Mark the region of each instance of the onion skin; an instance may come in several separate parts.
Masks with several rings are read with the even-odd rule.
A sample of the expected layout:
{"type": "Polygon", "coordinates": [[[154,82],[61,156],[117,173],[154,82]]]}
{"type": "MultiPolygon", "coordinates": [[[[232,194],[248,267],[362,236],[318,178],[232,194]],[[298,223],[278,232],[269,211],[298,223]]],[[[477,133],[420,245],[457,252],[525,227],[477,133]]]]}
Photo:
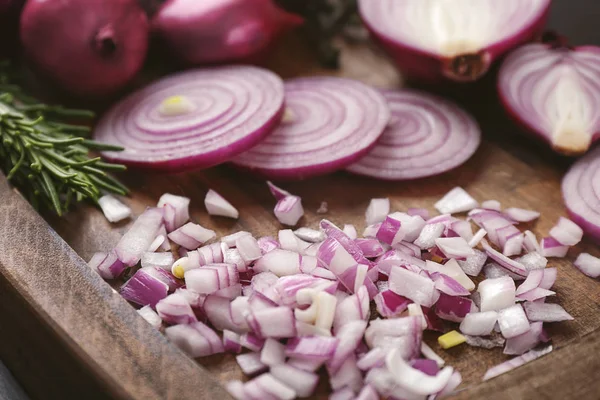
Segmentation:
{"type": "Polygon", "coordinates": [[[162,38],[172,52],[184,62],[193,65],[238,61],[258,61],[263,54],[267,52],[273,43],[281,34],[302,24],[302,18],[277,7],[271,0],[169,0],[161,8],[152,20],[152,31],[162,38]]]}
{"type": "Polygon", "coordinates": [[[146,16],[136,0],[63,0],[59,1],[37,0],[28,0],[21,17],[20,35],[26,57],[31,61],[38,70],[68,92],[77,96],[87,97],[104,96],[116,92],[129,82],[140,70],[144,62],[148,46],[149,23],[146,16]]]}
{"type": "Polygon", "coordinates": [[[460,54],[450,58],[408,45],[381,33],[376,24],[366,19],[363,9],[373,2],[382,0],[359,0],[360,12],[363,22],[373,37],[378,41],[408,78],[429,83],[437,83],[445,81],[464,82],[471,82],[480,79],[489,69],[494,62],[512,49],[530,41],[542,33],[549,14],[550,0],[541,14],[516,34],[473,53],[460,54]]]}

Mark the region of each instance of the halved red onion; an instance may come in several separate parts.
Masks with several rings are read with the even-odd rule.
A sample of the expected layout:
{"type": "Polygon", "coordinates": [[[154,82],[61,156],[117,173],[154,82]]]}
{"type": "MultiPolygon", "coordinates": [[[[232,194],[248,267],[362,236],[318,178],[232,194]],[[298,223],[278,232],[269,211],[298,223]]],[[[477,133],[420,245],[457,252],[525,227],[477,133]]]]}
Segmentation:
{"type": "Polygon", "coordinates": [[[481,312],[488,311],[497,311],[512,306],[515,302],[515,292],[516,290],[514,280],[506,276],[493,279],[487,279],[481,282],[478,287],[478,291],[480,295],[481,312]]]}
{"type": "Polygon", "coordinates": [[[520,356],[504,362],[491,368],[487,370],[483,378],[484,381],[488,380],[505,373],[510,371],[536,359],[541,357],[551,352],[553,349],[551,345],[538,350],[532,350],[520,356]]]}
{"type": "Polygon", "coordinates": [[[137,310],[138,314],[152,326],[159,330],[162,325],[162,320],[158,314],[153,310],[151,306],[147,305],[137,310]]]}
{"type": "Polygon", "coordinates": [[[582,154],[588,150],[592,142],[600,139],[600,115],[597,111],[597,105],[600,99],[600,72],[597,67],[600,63],[600,48],[593,46],[585,46],[570,48],[546,44],[530,44],[517,50],[507,57],[500,70],[498,85],[501,98],[505,106],[514,118],[529,130],[551,145],[556,151],[567,154],[582,154]]]}
{"type": "Polygon", "coordinates": [[[263,176],[280,179],[300,179],[328,173],[345,167],[358,159],[369,151],[381,135],[390,118],[389,109],[383,96],[375,90],[357,81],[331,77],[313,77],[288,80],[285,85],[286,108],[290,118],[258,145],[235,159],[235,164],[253,171],[263,176]]]}
{"type": "Polygon", "coordinates": [[[564,310],[564,308],[557,304],[533,302],[524,302],[523,307],[529,320],[533,321],[552,322],[570,320],[574,319],[571,315],[564,310]]]}
{"type": "Polygon", "coordinates": [[[214,190],[210,189],[207,193],[204,201],[206,209],[210,215],[215,215],[227,217],[236,219],[239,217],[239,213],[237,209],[229,202],[218,193],[214,190]]]}
{"type": "Polygon", "coordinates": [[[186,71],[161,79],[130,95],[110,109],[98,123],[95,130],[95,138],[101,142],[122,146],[126,149],[121,152],[103,152],[105,157],[122,163],[156,170],[177,171],[209,167],[229,160],[253,146],[271,132],[279,122],[283,111],[284,92],[282,80],[270,71],[253,66],[227,66],[186,71]]]}
{"type": "Polygon", "coordinates": [[[600,276],[600,258],[595,257],[587,253],[581,253],[577,258],[574,263],[574,264],[580,271],[586,275],[591,277],[596,278],[600,276]]]}
{"type": "Polygon", "coordinates": [[[517,0],[510,0],[499,2],[492,0],[463,0],[456,2],[408,0],[359,0],[359,7],[362,18],[371,32],[382,44],[407,75],[435,82],[444,78],[460,82],[477,80],[486,73],[493,62],[511,49],[531,39],[543,29],[551,0],[535,0],[524,2],[517,0]]]}
{"type": "Polygon", "coordinates": [[[98,199],[98,204],[108,221],[112,223],[118,222],[122,220],[130,217],[132,212],[130,208],[121,202],[115,197],[111,195],[105,195],[98,199]]]}
{"type": "Polygon", "coordinates": [[[347,168],[349,172],[386,180],[411,180],[441,174],[457,167],[471,157],[480,144],[481,133],[475,120],[455,104],[436,96],[413,90],[387,91],[383,93],[392,111],[392,120],[373,149],[356,163],[347,168]]]}

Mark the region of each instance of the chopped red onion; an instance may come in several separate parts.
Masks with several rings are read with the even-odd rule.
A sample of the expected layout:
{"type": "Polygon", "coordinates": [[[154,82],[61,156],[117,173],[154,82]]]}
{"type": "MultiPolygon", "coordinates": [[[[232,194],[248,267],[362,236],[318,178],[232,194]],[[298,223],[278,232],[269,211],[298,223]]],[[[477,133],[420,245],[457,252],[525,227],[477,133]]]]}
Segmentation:
{"type": "Polygon", "coordinates": [[[542,239],[540,243],[541,250],[541,254],[545,257],[553,257],[564,258],[569,250],[569,245],[564,245],[559,242],[553,237],[548,237],[542,239]]]}
{"type": "Polygon", "coordinates": [[[450,296],[444,293],[441,293],[439,299],[436,303],[436,315],[445,320],[456,322],[462,322],[464,318],[472,310],[472,300],[458,296],[450,296]]]}
{"type": "Polygon", "coordinates": [[[359,249],[361,250],[365,257],[369,258],[373,258],[381,256],[385,253],[385,249],[378,240],[374,239],[355,239],[355,242],[359,249]]]}
{"type": "Polygon", "coordinates": [[[112,223],[118,222],[130,217],[132,213],[130,208],[111,195],[104,195],[98,199],[98,204],[102,210],[107,220],[112,223]]]}
{"type": "Polygon", "coordinates": [[[376,238],[377,232],[378,232],[380,228],[382,223],[381,223],[376,224],[367,226],[363,232],[363,237],[368,238],[376,238]]]}
{"type": "Polygon", "coordinates": [[[523,248],[529,253],[536,252],[541,254],[542,252],[541,248],[535,235],[531,231],[527,230],[524,233],[524,237],[523,248]]]}
{"type": "Polygon", "coordinates": [[[232,380],[234,381],[229,381],[225,386],[225,387],[228,392],[234,399],[239,400],[246,400],[246,394],[244,388],[244,383],[238,380],[232,380]]]}
{"type": "Polygon", "coordinates": [[[283,276],[292,275],[300,273],[300,268],[301,256],[294,252],[278,249],[274,249],[265,254],[255,262],[254,269],[255,272],[263,272],[268,271],[273,273],[278,276],[283,276]]]}
{"type": "Polygon", "coordinates": [[[324,361],[330,359],[333,355],[338,344],[339,338],[318,336],[319,337],[313,337],[293,338],[288,341],[285,352],[287,356],[301,359],[316,360],[320,360],[324,361]]]}
{"type": "Polygon", "coordinates": [[[98,268],[104,261],[107,257],[107,253],[101,252],[96,252],[88,262],[88,266],[93,270],[97,272],[98,272],[98,268]]]}
{"type": "Polygon", "coordinates": [[[138,314],[152,326],[157,329],[160,329],[162,325],[162,320],[158,314],[153,310],[151,306],[147,305],[136,311],[138,314]]]}
{"type": "Polygon", "coordinates": [[[260,338],[252,333],[245,333],[240,336],[240,342],[242,346],[250,350],[255,352],[259,352],[262,348],[265,342],[265,339],[260,338]]]}
{"type": "Polygon", "coordinates": [[[373,198],[370,202],[365,215],[367,225],[373,225],[384,221],[386,217],[390,211],[390,203],[389,198],[373,198]]]}
{"type": "Polygon", "coordinates": [[[338,390],[344,387],[349,387],[354,393],[358,392],[363,385],[363,380],[361,371],[358,368],[356,364],[356,358],[354,354],[350,354],[346,359],[338,370],[334,372],[328,368],[328,371],[330,379],[330,384],[333,390],[338,390]]]}
{"type": "Polygon", "coordinates": [[[247,353],[245,354],[241,354],[236,356],[236,360],[239,366],[242,370],[244,374],[249,375],[253,375],[264,372],[268,369],[268,366],[261,361],[261,357],[259,353],[247,353]]]}
{"type": "Polygon", "coordinates": [[[516,293],[517,296],[521,295],[538,287],[540,284],[544,275],[544,270],[539,269],[531,271],[523,283],[517,288],[516,293]]]}
{"type": "Polygon", "coordinates": [[[414,242],[415,245],[424,250],[431,248],[435,245],[435,241],[442,236],[445,230],[445,225],[442,223],[426,224],[421,231],[418,237],[414,242]]]}
{"type": "Polygon", "coordinates": [[[507,339],[513,338],[530,330],[530,325],[522,306],[517,304],[500,310],[498,314],[498,322],[502,335],[507,339]]]}
{"type": "Polygon", "coordinates": [[[416,303],[430,308],[436,301],[436,292],[434,282],[430,279],[408,270],[398,267],[392,267],[389,279],[390,284],[389,289],[395,293],[410,299],[416,303]]]}
{"type": "Polygon", "coordinates": [[[495,279],[495,278],[507,276],[511,278],[515,281],[526,279],[522,276],[514,274],[503,268],[498,264],[494,262],[490,262],[483,267],[483,271],[485,278],[490,279],[495,279]]]}
{"type": "Polygon", "coordinates": [[[515,294],[516,290],[514,281],[509,277],[501,277],[493,279],[487,279],[481,282],[478,287],[478,291],[480,295],[481,309],[482,312],[489,311],[498,311],[511,306],[515,303],[515,294]]]}
{"type": "Polygon", "coordinates": [[[425,220],[427,220],[429,217],[429,212],[427,209],[421,208],[410,208],[407,210],[407,214],[413,216],[420,216],[425,220]]]}
{"type": "Polygon", "coordinates": [[[530,321],[553,322],[571,320],[575,319],[571,315],[564,310],[564,308],[557,304],[534,302],[524,302],[523,307],[530,321]]]}
{"type": "Polygon", "coordinates": [[[336,332],[345,324],[355,320],[368,320],[370,314],[369,303],[369,296],[365,287],[361,287],[355,294],[338,301],[334,318],[334,331],[336,332]]]}
{"type": "Polygon", "coordinates": [[[387,368],[391,373],[396,383],[403,388],[418,395],[428,395],[435,394],[444,389],[451,377],[454,371],[452,367],[445,367],[435,376],[430,376],[414,368],[404,360],[401,354],[398,350],[394,349],[386,356],[386,364],[387,368]]]}
{"type": "Polygon", "coordinates": [[[172,275],[171,272],[166,270],[159,267],[146,267],[141,269],[145,271],[145,272],[166,284],[170,292],[175,290],[180,287],[183,286],[183,282],[182,282],[172,275]]]}
{"type": "Polygon", "coordinates": [[[169,289],[168,285],[163,282],[142,269],[140,269],[127,281],[123,285],[120,289],[119,293],[127,300],[136,304],[143,306],[149,305],[154,308],[158,302],[166,297],[169,289]]]}
{"type": "Polygon", "coordinates": [[[349,224],[345,224],[343,228],[343,232],[351,239],[353,240],[357,239],[357,232],[355,227],[354,226],[354,225],[349,224]]]}
{"type": "Polygon", "coordinates": [[[236,354],[240,353],[242,351],[242,347],[240,341],[240,335],[234,332],[227,330],[223,330],[223,341],[224,351],[236,354]]]}
{"type": "Polygon", "coordinates": [[[536,251],[527,254],[514,260],[521,264],[529,271],[537,269],[542,269],[546,268],[548,260],[536,251]]]}
{"type": "Polygon", "coordinates": [[[394,317],[398,316],[406,310],[411,301],[405,297],[399,295],[395,293],[390,290],[384,290],[377,294],[374,299],[377,309],[378,313],[382,316],[387,318],[394,317]]]}
{"type": "Polygon", "coordinates": [[[298,238],[307,242],[314,243],[323,242],[326,238],[325,233],[319,230],[316,230],[305,227],[301,227],[293,232],[298,238]]]}
{"type": "Polygon", "coordinates": [[[422,342],[421,345],[421,351],[422,355],[428,359],[435,361],[439,367],[441,367],[445,365],[445,361],[437,354],[424,342],[422,342]]]}
{"type": "Polygon", "coordinates": [[[291,308],[285,307],[275,307],[256,311],[247,316],[248,325],[254,330],[254,332],[262,337],[269,338],[291,338],[296,336],[296,332],[294,312],[291,308]]]}
{"type": "Polygon", "coordinates": [[[511,259],[500,253],[494,249],[483,239],[481,243],[483,248],[491,259],[492,259],[496,262],[502,267],[513,273],[524,277],[527,276],[528,272],[523,265],[511,259]]]}
{"type": "Polygon", "coordinates": [[[170,271],[174,260],[172,253],[168,252],[161,253],[145,252],[142,256],[141,260],[141,264],[143,268],[150,267],[156,267],[161,268],[165,270],[170,271]]]}
{"type": "Polygon", "coordinates": [[[470,256],[474,254],[472,247],[461,237],[454,237],[450,238],[439,238],[434,241],[436,245],[444,255],[448,258],[462,259],[463,260],[470,256]]]}
{"type": "Polygon", "coordinates": [[[508,372],[525,364],[543,356],[550,353],[553,349],[551,345],[545,347],[538,350],[532,350],[520,356],[507,361],[493,367],[487,370],[482,380],[485,381],[508,372]]]}
{"type": "Polygon", "coordinates": [[[469,211],[479,206],[478,202],[474,199],[461,187],[455,187],[434,205],[439,212],[443,214],[451,214],[465,212],[469,211]]]}
{"type": "Polygon", "coordinates": [[[390,343],[391,337],[405,337],[409,338],[411,347],[409,353],[414,353],[415,357],[420,350],[422,330],[423,330],[421,316],[410,316],[404,317],[388,319],[376,319],[370,321],[369,326],[365,332],[365,341],[371,348],[375,347],[382,339],[385,344],[390,343]]]}
{"type": "Polygon", "coordinates": [[[438,365],[435,361],[427,359],[415,359],[410,362],[411,367],[424,373],[430,376],[436,376],[440,369],[438,365]]]}
{"type": "Polygon", "coordinates": [[[303,398],[311,396],[314,392],[319,380],[319,376],[315,373],[298,368],[289,364],[281,364],[270,367],[270,373],[278,380],[294,390],[299,398],[303,398]]]}
{"type": "Polygon", "coordinates": [[[439,273],[435,273],[431,275],[435,283],[435,288],[441,292],[451,296],[466,296],[470,295],[469,290],[465,289],[461,284],[454,279],[445,274],[439,273]]]}
{"type": "Polygon", "coordinates": [[[437,272],[446,275],[454,280],[465,289],[468,291],[475,290],[475,285],[471,279],[466,275],[456,260],[450,259],[443,266],[438,264],[427,260],[425,269],[430,272],[437,272]]]}
{"type": "Polygon", "coordinates": [[[347,387],[343,387],[342,389],[336,390],[329,396],[328,400],[354,400],[355,398],[355,393],[351,388],[347,387]]]}
{"type": "Polygon", "coordinates": [[[514,221],[523,222],[530,222],[540,217],[540,213],[536,211],[523,209],[519,208],[508,208],[503,212],[514,221]]]}
{"type": "Polygon", "coordinates": [[[475,249],[474,250],[474,255],[470,256],[465,260],[461,260],[457,261],[460,267],[466,275],[473,276],[477,276],[480,274],[487,259],[487,254],[475,249]]]}
{"type": "Polygon", "coordinates": [[[304,371],[313,372],[317,371],[324,363],[324,360],[317,359],[313,359],[295,358],[291,357],[286,365],[289,365],[304,371]]]}
{"type": "Polygon", "coordinates": [[[239,217],[239,213],[237,209],[230,203],[224,198],[214,190],[210,189],[207,193],[204,201],[207,211],[210,215],[214,215],[227,217],[236,219],[239,217]]]}
{"type": "Polygon", "coordinates": [[[206,266],[190,270],[185,273],[185,277],[186,287],[200,294],[211,294],[221,289],[237,283],[235,277],[231,284],[229,278],[229,273],[226,265],[222,264],[218,265],[206,266]]]}
{"type": "Polygon", "coordinates": [[[165,333],[170,341],[193,358],[202,357],[223,352],[224,350],[221,340],[213,330],[201,322],[197,322],[190,324],[175,325],[165,329],[165,333]]]}
{"type": "Polygon", "coordinates": [[[524,234],[518,233],[508,238],[505,242],[503,249],[503,254],[508,257],[517,255],[521,254],[524,238],[524,234]]]}
{"type": "Polygon", "coordinates": [[[485,209],[497,211],[501,211],[501,204],[499,201],[495,200],[487,200],[483,202],[482,201],[481,206],[484,210],[485,209]]]}
{"type": "Polygon", "coordinates": [[[587,253],[581,253],[574,262],[574,266],[578,268],[581,272],[588,276],[595,278],[600,277],[600,258],[595,257],[587,253]]]}
{"type": "Polygon", "coordinates": [[[381,348],[375,347],[365,354],[361,356],[359,360],[357,361],[357,365],[361,370],[366,371],[370,370],[373,368],[380,367],[385,364],[385,360],[386,352],[381,348]]]}
{"type": "Polygon", "coordinates": [[[310,243],[304,241],[297,237],[291,229],[286,229],[284,230],[280,230],[278,234],[279,244],[280,242],[281,249],[286,250],[297,252],[302,254],[306,248],[310,247],[310,243]]]}
{"type": "Polygon", "coordinates": [[[367,326],[367,321],[352,321],[342,326],[336,333],[336,337],[340,338],[333,357],[328,362],[329,371],[334,373],[338,371],[349,356],[353,354],[358,345],[362,340],[365,331],[367,326]]]}
{"type": "Polygon", "coordinates": [[[165,225],[161,224],[157,235],[155,239],[147,251],[152,252],[158,251],[167,252],[171,252],[171,247],[165,225]]]}
{"type": "Polygon", "coordinates": [[[269,236],[260,237],[257,241],[263,255],[273,250],[281,248],[278,242],[273,237],[269,236]]]}
{"type": "Polygon", "coordinates": [[[385,243],[390,245],[396,243],[400,241],[404,238],[405,234],[404,230],[401,229],[401,221],[393,217],[393,214],[387,216],[380,226],[377,232],[376,236],[378,240],[385,243]]]}
{"type": "Polygon", "coordinates": [[[551,289],[555,282],[556,281],[558,272],[556,268],[546,268],[544,269],[543,270],[543,276],[540,282],[539,287],[543,289],[547,289],[547,290],[551,289]]]}
{"type": "Polygon", "coordinates": [[[206,297],[203,305],[206,315],[211,324],[217,329],[221,331],[227,329],[236,332],[242,331],[242,328],[233,322],[231,310],[230,299],[215,295],[210,295],[206,297]]]}
{"type": "Polygon", "coordinates": [[[560,244],[568,246],[573,246],[577,244],[582,240],[583,234],[583,230],[576,224],[570,220],[563,217],[561,217],[558,222],[550,231],[550,236],[557,240],[560,244]]]}
{"type": "Polygon", "coordinates": [[[196,249],[204,243],[216,237],[216,235],[214,231],[205,228],[197,224],[189,222],[180,227],[168,234],[169,239],[177,244],[190,250],[196,249]]]}
{"type": "Polygon", "coordinates": [[[285,225],[291,226],[295,226],[304,214],[304,210],[302,206],[301,198],[297,196],[287,196],[282,199],[278,201],[274,209],[274,213],[279,222],[285,225]]]}
{"type": "Polygon", "coordinates": [[[186,197],[178,196],[167,193],[165,193],[160,198],[158,202],[157,207],[164,209],[164,219],[167,232],[171,232],[182,226],[189,220],[189,207],[190,199],[186,197]]]}
{"type": "Polygon", "coordinates": [[[245,235],[236,239],[236,248],[240,254],[245,263],[249,263],[253,261],[257,260],[262,257],[262,253],[257,241],[253,236],[249,235],[245,235]]]}
{"type": "Polygon", "coordinates": [[[159,301],[156,305],[156,309],[162,320],[171,325],[184,324],[189,324],[197,321],[197,318],[188,301],[181,293],[174,293],[159,301]]]}
{"type": "Polygon", "coordinates": [[[373,386],[369,385],[365,385],[358,395],[355,399],[356,400],[379,400],[379,396],[376,390],[373,386]]]}
{"type": "Polygon", "coordinates": [[[479,336],[485,336],[490,335],[495,325],[498,318],[498,313],[495,311],[485,311],[487,312],[471,313],[466,315],[460,325],[460,331],[466,335],[479,336]]]}
{"type": "Polygon", "coordinates": [[[285,363],[285,356],[284,352],[285,348],[283,344],[276,340],[269,337],[265,342],[260,354],[260,361],[264,364],[271,367],[285,363]]]}
{"type": "Polygon", "coordinates": [[[545,298],[545,297],[555,295],[556,293],[552,291],[538,287],[534,289],[522,294],[517,296],[518,301],[519,300],[526,301],[534,301],[545,298]]]}

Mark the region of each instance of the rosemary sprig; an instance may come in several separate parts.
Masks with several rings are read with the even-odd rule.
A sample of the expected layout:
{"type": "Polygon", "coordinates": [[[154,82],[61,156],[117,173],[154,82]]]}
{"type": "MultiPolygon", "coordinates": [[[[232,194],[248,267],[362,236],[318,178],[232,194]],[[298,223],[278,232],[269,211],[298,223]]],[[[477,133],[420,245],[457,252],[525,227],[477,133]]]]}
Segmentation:
{"type": "Polygon", "coordinates": [[[86,135],[90,129],[86,126],[69,123],[66,119],[89,119],[95,117],[91,111],[66,109],[60,106],[52,106],[38,102],[24,93],[21,88],[10,81],[6,66],[0,64],[0,168],[7,176],[8,180],[24,194],[35,207],[44,206],[51,208],[60,216],[67,210],[72,203],[87,200],[96,202],[104,191],[126,196],[127,188],[105,172],[125,170],[125,166],[103,162],[100,157],[91,158],[88,153],[93,150],[122,150],[117,147],[95,142],[76,135],[86,135]]]}

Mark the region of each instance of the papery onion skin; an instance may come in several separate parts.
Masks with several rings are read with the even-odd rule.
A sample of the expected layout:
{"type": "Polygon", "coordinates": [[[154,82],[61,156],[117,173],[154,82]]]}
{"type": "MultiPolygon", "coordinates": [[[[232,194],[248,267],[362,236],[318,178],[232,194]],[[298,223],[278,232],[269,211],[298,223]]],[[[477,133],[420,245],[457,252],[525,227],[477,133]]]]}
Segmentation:
{"type": "Polygon", "coordinates": [[[389,105],[392,116],[391,121],[381,137],[369,153],[347,168],[347,171],[357,174],[392,181],[413,180],[440,174],[456,168],[464,163],[475,153],[481,141],[481,131],[476,121],[456,104],[436,96],[424,92],[406,89],[399,91],[384,91],[383,94],[389,105]]]}
{"type": "Polygon", "coordinates": [[[272,0],[170,0],[164,3],[152,21],[152,30],[166,42],[170,51],[186,63],[193,65],[238,61],[259,61],[262,54],[266,53],[280,35],[302,24],[302,18],[293,14],[288,13],[274,4],[272,0]]]}
{"type": "Polygon", "coordinates": [[[507,57],[499,71],[498,86],[501,101],[511,117],[528,132],[530,132],[547,143],[557,152],[568,155],[579,155],[585,153],[595,141],[600,140],[600,115],[598,111],[600,100],[600,47],[592,46],[585,46],[570,48],[562,46],[556,47],[552,44],[531,44],[522,47],[507,57]],[[565,108],[577,103],[573,100],[585,103],[596,114],[579,116],[590,120],[582,122],[588,126],[568,127],[555,133],[556,127],[551,125],[566,126],[569,121],[572,126],[574,110],[565,108]],[[571,76],[576,82],[571,88],[567,84],[571,76]],[[556,108],[557,100],[563,100],[566,104],[556,108]],[[569,94],[577,98],[567,98],[569,94]],[[551,121],[555,117],[559,121],[551,121]],[[541,96],[538,100],[534,95],[541,96]]]}
{"type": "Polygon", "coordinates": [[[597,147],[574,164],[562,180],[562,192],[565,205],[572,220],[583,229],[586,235],[599,245],[600,242],[600,147],[597,147]]]}
{"type": "Polygon", "coordinates": [[[95,130],[95,139],[104,143],[110,143],[126,147],[122,152],[103,152],[105,158],[136,167],[166,172],[178,172],[209,167],[227,161],[255,145],[271,132],[279,124],[284,108],[284,94],[283,83],[279,77],[270,71],[256,67],[240,65],[189,70],[163,78],[132,94],[113,106],[98,123],[95,130]],[[161,114],[160,106],[171,98],[184,95],[194,103],[194,109],[188,114],[177,116],[161,114]]]}
{"type": "Polygon", "coordinates": [[[106,96],[124,87],[140,70],[144,62],[148,45],[149,24],[146,15],[136,0],[64,0],[60,1],[28,0],[21,16],[20,37],[26,57],[46,76],[50,78],[63,89],[78,96],[106,96]]]}
{"type": "MultiPolygon", "coordinates": [[[[465,52],[451,49],[450,46],[468,48],[471,44],[463,38],[445,44],[446,49],[442,48],[436,50],[411,43],[409,37],[396,26],[405,27],[408,21],[418,13],[417,3],[429,5],[435,3],[418,0],[359,0],[359,9],[363,21],[371,33],[392,57],[396,63],[408,77],[432,83],[448,80],[459,82],[475,81],[483,76],[488,70],[493,62],[512,49],[531,40],[542,32],[549,12],[551,0],[541,0],[533,5],[533,10],[524,10],[523,2],[519,3],[514,1],[505,7],[514,7],[504,16],[505,20],[496,22],[505,26],[511,26],[518,22],[518,29],[499,39],[465,52]],[[395,18],[403,12],[407,14],[406,21],[395,18]],[[515,20],[515,16],[527,12],[531,14],[515,20]]],[[[481,5],[488,9],[488,13],[493,15],[499,10],[494,10],[494,5],[501,3],[494,0],[487,0],[487,4],[479,0],[475,0],[470,3],[463,1],[463,7],[470,7],[469,15],[481,18],[481,10],[472,10],[474,6],[481,5]]],[[[423,35],[428,34],[433,36],[445,27],[440,21],[433,21],[434,15],[427,15],[432,18],[431,27],[425,25],[423,35]]],[[[454,22],[468,27],[468,19],[454,22]]],[[[469,33],[475,37],[468,39],[481,40],[475,33],[469,33]]],[[[459,2],[448,2],[455,8],[459,2]]],[[[413,18],[415,24],[424,23],[413,18]]],[[[439,19],[446,17],[437,15],[439,19]]]]}

